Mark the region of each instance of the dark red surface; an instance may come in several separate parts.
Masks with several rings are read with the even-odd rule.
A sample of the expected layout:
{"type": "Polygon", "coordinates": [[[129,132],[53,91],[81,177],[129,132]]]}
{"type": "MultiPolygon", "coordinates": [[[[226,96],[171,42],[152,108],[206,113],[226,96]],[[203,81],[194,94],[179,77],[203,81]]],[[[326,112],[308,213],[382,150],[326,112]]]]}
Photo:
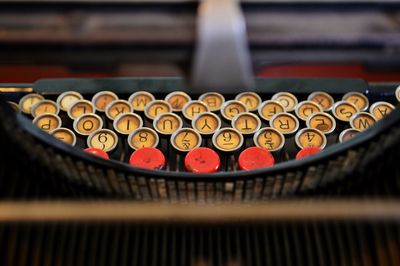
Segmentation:
{"type": "Polygon", "coordinates": [[[304,148],[297,153],[296,158],[296,159],[300,159],[317,153],[321,151],[322,150],[316,147],[306,147],[308,148],[304,148]]]}
{"type": "Polygon", "coordinates": [[[267,149],[258,147],[250,147],[246,149],[239,155],[238,164],[239,162],[239,168],[242,170],[250,170],[255,169],[272,166],[274,165],[275,161],[273,156],[267,149]]]}
{"type": "Polygon", "coordinates": [[[213,150],[209,148],[203,147],[198,148],[194,149],[187,154],[185,158],[185,166],[188,171],[196,173],[212,173],[218,171],[220,164],[220,159],[217,153],[213,150]]]}
{"type": "Polygon", "coordinates": [[[141,148],[132,153],[131,158],[130,156],[129,164],[136,167],[151,169],[160,169],[164,167],[166,162],[166,160],[164,154],[159,150],[155,148],[154,148],[144,147],[146,148],[141,148]]]}
{"type": "Polygon", "coordinates": [[[85,149],[84,150],[84,151],[92,154],[103,158],[105,159],[109,159],[109,155],[104,151],[100,149],[92,148],[87,148],[85,149]]]}

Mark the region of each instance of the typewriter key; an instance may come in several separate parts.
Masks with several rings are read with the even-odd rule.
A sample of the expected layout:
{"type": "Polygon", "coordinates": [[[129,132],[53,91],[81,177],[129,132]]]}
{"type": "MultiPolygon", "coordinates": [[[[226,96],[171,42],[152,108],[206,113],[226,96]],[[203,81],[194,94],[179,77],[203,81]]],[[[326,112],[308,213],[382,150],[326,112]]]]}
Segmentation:
{"type": "Polygon", "coordinates": [[[113,127],[118,133],[125,135],[129,134],[135,130],[143,126],[143,122],[142,118],[138,115],[134,113],[123,113],[114,118],[113,127]]]}
{"type": "Polygon", "coordinates": [[[46,114],[46,113],[58,115],[59,113],[59,107],[56,102],[55,102],[51,100],[43,100],[39,102],[32,106],[31,111],[32,116],[35,117],[36,117],[42,114],[46,114]]]}
{"type": "Polygon", "coordinates": [[[271,127],[265,127],[263,128],[262,128],[256,132],[253,138],[254,144],[258,147],[265,148],[272,152],[278,151],[282,149],[285,143],[285,138],[283,134],[277,130],[271,127]]]}
{"type": "Polygon", "coordinates": [[[398,102],[400,102],[400,87],[399,85],[396,89],[395,94],[398,102]]]}
{"type": "Polygon", "coordinates": [[[220,167],[221,161],[220,163],[220,158],[217,153],[213,150],[209,148],[205,147],[199,147],[188,152],[185,158],[184,162],[186,170],[195,173],[213,173],[218,171],[220,167]]]}
{"type": "Polygon", "coordinates": [[[187,120],[192,120],[197,116],[202,113],[209,112],[209,108],[208,107],[204,102],[197,100],[192,100],[185,104],[182,109],[182,112],[185,118],[189,119],[187,120]]]}
{"type": "Polygon", "coordinates": [[[27,114],[31,114],[31,108],[37,103],[45,99],[44,98],[42,95],[35,93],[31,93],[22,97],[19,102],[19,109],[22,110],[23,113],[27,114]]]}
{"type": "Polygon", "coordinates": [[[270,125],[273,129],[274,128],[283,134],[292,134],[298,130],[299,126],[299,122],[297,118],[293,115],[289,113],[280,113],[273,116],[270,121],[270,125]]]}
{"type": "Polygon", "coordinates": [[[173,113],[165,113],[156,117],[156,118],[153,122],[153,126],[156,131],[164,135],[171,135],[176,131],[181,128],[182,128],[183,124],[182,119],[177,115],[173,113]]]}
{"type": "Polygon", "coordinates": [[[206,112],[199,115],[192,121],[192,127],[200,133],[200,134],[205,135],[209,135],[213,134],[218,130],[220,129],[221,125],[221,121],[219,117],[215,114],[210,112],[206,112]]]}
{"type": "Polygon", "coordinates": [[[237,150],[241,148],[243,144],[244,140],[244,139],[241,133],[235,129],[231,128],[223,128],[214,133],[212,140],[214,147],[223,152],[232,152],[237,150]]]}
{"type": "Polygon", "coordinates": [[[171,140],[171,145],[178,151],[183,152],[187,152],[194,149],[199,147],[201,145],[202,141],[201,135],[196,131],[190,128],[181,128],[174,132],[171,137],[170,142],[171,140]]]}
{"type": "Polygon", "coordinates": [[[231,101],[226,101],[221,108],[221,115],[226,119],[230,121],[231,120],[237,115],[244,112],[248,112],[247,108],[242,102],[235,100],[229,100],[231,101]]]}
{"type": "Polygon", "coordinates": [[[133,107],[134,111],[144,111],[147,106],[150,102],[155,100],[155,98],[151,93],[144,91],[139,91],[134,93],[129,97],[128,101],[131,105],[133,107]]]}
{"type": "Polygon", "coordinates": [[[133,152],[131,156],[130,157],[129,164],[136,167],[151,169],[158,170],[156,169],[161,169],[165,166],[166,160],[164,154],[159,150],[155,148],[145,147],[146,148],[141,148],[133,152]]]}
{"type": "Polygon", "coordinates": [[[369,105],[369,101],[367,97],[363,94],[358,92],[348,92],[350,93],[346,93],[342,98],[342,100],[347,101],[352,103],[361,111],[365,111],[368,109],[369,105]]]}
{"type": "Polygon", "coordinates": [[[90,134],[87,140],[87,145],[89,148],[93,148],[100,149],[106,152],[108,152],[113,151],[116,147],[118,143],[118,137],[114,131],[107,129],[100,129],[90,134]]]}
{"type": "Polygon", "coordinates": [[[53,137],[73,146],[75,146],[76,142],[76,135],[70,129],[66,128],[57,128],[53,130],[48,133],[53,136],[53,137]]]}
{"type": "Polygon", "coordinates": [[[355,114],[350,118],[350,123],[351,127],[360,131],[364,131],[365,130],[371,126],[376,123],[376,118],[369,113],[365,112],[360,112],[355,114]]]}
{"type": "Polygon", "coordinates": [[[285,112],[285,109],[278,101],[268,100],[261,103],[258,109],[258,113],[261,118],[267,121],[270,121],[272,117],[276,114],[285,112]]]}
{"type": "Polygon", "coordinates": [[[135,130],[129,134],[128,139],[128,143],[131,148],[135,150],[146,147],[149,147],[156,148],[159,142],[159,137],[158,135],[153,129],[145,127],[140,127],[135,130]]]}
{"type": "Polygon", "coordinates": [[[256,111],[260,105],[262,101],[261,97],[256,93],[254,92],[242,92],[235,97],[235,100],[237,100],[243,103],[251,113],[251,111],[256,111]]]}
{"type": "Polygon", "coordinates": [[[67,91],[62,93],[57,97],[57,98],[56,102],[60,109],[66,112],[67,112],[70,106],[75,102],[83,99],[83,97],[80,93],[73,91],[67,91]]]}
{"type": "Polygon", "coordinates": [[[346,122],[350,121],[351,116],[360,111],[359,110],[357,107],[357,106],[350,102],[346,101],[339,101],[335,103],[332,108],[332,112],[333,114],[338,120],[346,122]]]}
{"type": "Polygon", "coordinates": [[[380,101],[373,104],[371,106],[369,110],[372,115],[374,116],[377,121],[381,119],[393,111],[395,108],[393,105],[387,102],[380,101]]]}
{"type": "Polygon", "coordinates": [[[330,115],[327,113],[321,112],[317,112],[319,113],[315,113],[308,117],[307,121],[306,122],[307,127],[312,128],[318,129],[320,131],[325,134],[329,134],[333,132],[335,130],[336,126],[336,122],[334,118],[330,115]]]}
{"type": "Polygon", "coordinates": [[[233,118],[231,125],[234,128],[244,135],[253,134],[259,130],[261,126],[261,122],[260,118],[256,115],[252,113],[248,112],[244,112],[246,113],[241,113],[233,118]]]}
{"type": "Polygon", "coordinates": [[[341,143],[349,140],[353,138],[356,134],[360,133],[360,131],[352,128],[349,128],[342,131],[339,136],[339,142],[341,143]]]}
{"type": "Polygon", "coordinates": [[[319,91],[318,91],[310,94],[307,99],[308,101],[312,101],[318,104],[322,107],[323,111],[330,111],[334,103],[334,98],[333,100],[332,96],[325,92],[319,91]]]}
{"type": "Polygon", "coordinates": [[[154,100],[147,105],[144,112],[147,118],[153,120],[159,115],[166,113],[172,112],[172,108],[170,104],[168,102],[161,100],[154,100]]]}
{"type": "Polygon", "coordinates": [[[199,100],[205,103],[209,108],[209,110],[213,112],[218,111],[220,110],[225,101],[225,99],[223,95],[219,93],[213,92],[203,93],[199,98],[199,100]]]}
{"type": "Polygon", "coordinates": [[[95,113],[95,109],[94,105],[90,101],[82,99],[83,100],[79,100],[70,105],[70,106],[67,112],[68,116],[73,120],[84,114],[95,113]]]}
{"type": "Polygon", "coordinates": [[[296,96],[288,92],[281,92],[274,94],[271,99],[277,101],[282,104],[282,105],[285,109],[288,112],[293,111],[298,103],[296,96]]]}
{"type": "Polygon", "coordinates": [[[105,159],[109,159],[109,155],[104,151],[100,149],[94,148],[88,148],[84,149],[84,151],[91,154],[105,159]]]}
{"type": "Polygon", "coordinates": [[[297,153],[296,158],[298,160],[303,158],[306,157],[313,155],[320,152],[321,150],[320,148],[314,147],[308,147],[304,148],[297,153]]]}
{"type": "Polygon", "coordinates": [[[295,137],[295,141],[298,147],[301,149],[308,147],[316,147],[320,149],[324,149],[327,143],[327,139],[325,135],[320,131],[316,129],[312,128],[303,128],[296,133],[295,137]]]}
{"type": "Polygon", "coordinates": [[[43,114],[33,118],[35,119],[31,122],[35,125],[44,131],[49,132],[57,128],[61,127],[62,123],[60,117],[54,114],[43,114]]]}
{"type": "Polygon", "coordinates": [[[118,96],[114,93],[110,91],[102,91],[95,94],[92,99],[92,102],[97,111],[101,112],[105,112],[108,105],[110,103],[113,101],[118,100],[118,96]]]}
{"type": "Polygon", "coordinates": [[[19,111],[19,107],[17,103],[10,101],[8,101],[8,103],[15,112],[18,112],[19,111]]]}
{"type": "Polygon", "coordinates": [[[103,127],[103,121],[100,116],[96,115],[97,114],[87,113],[89,114],[84,114],[80,116],[75,120],[74,119],[73,127],[75,131],[76,132],[81,135],[85,136],[89,136],[90,134],[103,127]]]}
{"type": "Polygon", "coordinates": [[[298,103],[296,107],[295,108],[295,112],[298,118],[299,118],[304,121],[306,121],[308,117],[314,113],[323,111],[322,107],[318,104],[312,101],[303,101],[299,103],[298,103]]]}
{"type": "Polygon", "coordinates": [[[183,106],[188,102],[191,101],[191,97],[186,93],[181,91],[175,91],[177,92],[172,92],[168,94],[165,98],[165,101],[169,103],[171,106],[173,111],[176,112],[182,111],[183,106]]]}
{"type": "Polygon", "coordinates": [[[270,152],[267,149],[258,147],[249,147],[240,153],[238,160],[239,168],[242,170],[250,170],[267,167],[273,166],[275,162],[274,158],[270,152]]]}
{"type": "Polygon", "coordinates": [[[113,120],[119,115],[125,113],[131,113],[133,112],[133,108],[129,102],[125,100],[117,100],[110,102],[106,108],[105,113],[107,117],[111,120],[113,120]]]}

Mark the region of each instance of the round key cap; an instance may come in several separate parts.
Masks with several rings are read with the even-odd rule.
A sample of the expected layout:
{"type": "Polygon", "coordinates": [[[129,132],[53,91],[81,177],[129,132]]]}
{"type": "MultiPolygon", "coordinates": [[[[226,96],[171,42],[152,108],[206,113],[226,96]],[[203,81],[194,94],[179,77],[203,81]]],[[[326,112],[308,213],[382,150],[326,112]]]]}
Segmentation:
{"type": "Polygon", "coordinates": [[[66,112],[67,112],[70,106],[75,102],[79,100],[83,99],[83,97],[79,92],[71,91],[68,91],[61,93],[57,98],[56,102],[60,109],[66,112]]]}
{"type": "Polygon", "coordinates": [[[365,112],[360,112],[355,114],[350,118],[350,123],[351,127],[360,131],[363,131],[367,129],[371,126],[376,123],[376,118],[369,113],[365,112]]]}
{"type": "Polygon", "coordinates": [[[285,112],[285,108],[279,102],[271,100],[268,100],[261,103],[258,109],[258,113],[261,118],[267,121],[270,121],[272,117],[276,114],[285,112]]]}
{"type": "Polygon", "coordinates": [[[254,92],[242,92],[235,97],[235,100],[237,100],[243,103],[251,113],[251,111],[256,111],[260,105],[262,101],[261,97],[256,93],[254,92]]]}
{"type": "Polygon", "coordinates": [[[97,111],[101,112],[105,112],[106,109],[109,103],[110,103],[113,101],[118,100],[118,96],[114,93],[110,91],[102,91],[95,94],[92,99],[92,102],[97,111]]]}
{"type": "Polygon", "coordinates": [[[182,111],[183,106],[188,102],[191,101],[191,97],[186,93],[181,91],[170,92],[165,98],[165,101],[169,103],[171,105],[172,109],[174,112],[178,112],[182,111]]]}
{"type": "Polygon", "coordinates": [[[131,105],[128,101],[124,100],[114,100],[107,105],[105,112],[106,116],[111,120],[113,120],[119,115],[125,113],[132,113],[133,111],[133,109],[131,105]]]}
{"type": "Polygon", "coordinates": [[[14,102],[10,101],[8,101],[8,103],[15,112],[18,112],[20,110],[18,104],[14,102]]]}
{"type": "Polygon", "coordinates": [[[312,101],[316,103],[322,107],[323,111],[330,111],[334,103],[334,98],[333,100],[332,96],[325,92],[319,91],[317,91],[310,94],[307,99],[308,101],[312,101]]]}
{"type": "Polygon", "coordinates": [[[95,148],[100,149],[106,152],[108,152],[114,150],[118,143],[118,137],[115,132],[108,129],[100,129],[90,134],[87,140],[87,146],[90,148],[95,148]]]}
{"type": "Polygon", "coordinates": [[[221,151],[226,152],[232,152],[238,150],[242,146],[244,141],[243,137],[241,133],[235,129],[231,128],[223,128],[214,133],[214,134],[212,138],[212,142],[215,148],[216,148],[221,151]]]}
{"type": "Polygon", "coordinates": [[[345,101],[338,101],[333,105],[332,110],[333,115],[339,120],[346,122],[350,121],[351,116],[360,111],[359,110],[353,103],[345,101]]]}
{"type": "Polygon", "coordinates": [[[298,160],[303,158],[306,157],[313,155],[320,152],[321,150],[320,148],[314,147],[306,147],[299,151],[296,155],[296,159],[298,160]]]}
{"type": "Polygon", "coordinates": [[[292,94],[288,92],[281,92],[274,94],[271,99],[277,101],[282,104],[282,105],[288,113],[289,112],[294,110],[298,102],[297,97],[292,94]]]}
{"type": "Polygon", "coordinates": [[[100,149],[94,148],[88,148],[84,149],[84,151],[96,156],[106,159],[109,159],[109,155],[104,151],[100,149]]]}
{"type": "Polygon", "coordinates": [[[375,117],[377,121],[388,115],[390,113],[396,108],[391,104],[387,102],[381,101],[380,101],[371,105],[371,106],[369,110],[371,114],[375,117]]]}
{"type": "Polygon", "coordinates": [[[308,117],[314,113],[323,111],[322,107],[316,103],[312,101],[303,101],[299,103],[298,103],[296,107],[295,108],[295,112],[298,118],[299,118],[304,121],[306,121],[308,117]]]}
{"type": "Polygon", "coordinates": [[[261,121],[258,116],[254,114],[249,112],[245,112],[240,114],[233,118],[232,123],[231,121],[231,126],[236,129],[241,133],[245,135],[253,134],[259,130],[261,126],[261,121]]]}
{"type": "Polygon", "coordinates": [[[369,105],[369,101],[367,97],[363,94],[358,92],[348,92],[350,93],[346,93],[343,97],[342,100],[347,101],[352,103],[361,111],[365,111],[368,109],[369,105]]]}
{"type": "Polygon", "coordinates": [[[197,116],[202,113],[209,112],[209,108],[208,107],[204,102],[197,100],[192,100],[185,104],[182,109],[182,112],[185,118],[189,119],[187,120],[192,120],[197,116]]]}
{"type": "Polygon", "coordinates": [[[134,131],[135,130],[143,126],[143,122],[142,118],[138,115],[134,113],[122,113],[115,118],[113,122],[113,126],[116,131],[121,134],[127,135],[134,131]]]}
{"type": "Polygon", "coordinates": [[[103,127],[103,120],[98,115],[89,113],[90,114],[84,114],[78,117],[73,123],[73,127],[75,131],[76,132],[81,135],[85,136],[89,136],[90,134],[103,127]]]}
{"type": "Polygon", "coordinates": [[[250,147],[241,152],[238,159],[239,168],[242,170],[251,170],[256,169],[273,166],[275,162],[274,158],[270,152],[267,149],[258,147],[250,147]]]}
{"type": "Polygon", "coordinates": [[[170,104],[165,101],[161,100],[154,100],[147,105],[144,112],[147,118],[153,120],[159,115],[166,113],[172,112],[172,108],[170,104]]]}
{"type": "Polygon", "coordinates": [[[75,146],[76,142],[76,137],[74,133],[70,129],[66,128],[58,128],[49,132],[49,134],[53,136],[53,137],[73,146],[75,146]]]}
{"type": "Polygon", "coordinates": [[[151,93],[144,91],[139,91],[134,93],[129,97],[128,102],[130,102],[131,106],[133,107],[134,111],[144,111],[147,106],[151,101],[155,100],[155,98],[151,93]]]}
{"type": "Polygon", "coordinates": [[[215,114],[210,112],[206,112],[199,115],[193,120],[192,121],[192,125],[193,129],[197,130],[200,134],[205,135],[211,135],[215,133],[216,131],[220,129],[221,125],[221,121],[219,117],[215,114]]]}
{"type": "Polygon", "coordinates": [[[299,122],[297,118],[293,115],[289,113],[280,113],[273,116],[270,121],[270,126],[274,128],[283,134],[288,134],[288,135],[292,134],[298,130],[299,126],[299,122]]]}
{"type": "Polygon", "coordinates": [[[31,122],[35,125],[44,131],[49,132],[57,128],[61,127],[62,123],[60,117],[54,114],[43,114],[38,116],[31,122]]]}
{"type": "Polygon", "coordinates": [[[213,150],[209,148],[205,147],[199,147],[188,152],[186,156],[184,161],[186,170],[191,172],[198,173],[213,173],[218,171],[220,166],[220,159],[217,153],[213,150]]]}
{"type": "Polygon", "coordinates": [[[258,147],[265,148],[269,150],[271,152],[278,151],[282,149],[285,143],[285,139],[284,135],[277,130],[271,127],[265,127],[257,131],[253,138],[254,144],[258,147]]]}
{"type": "Polygon", "coordinates": [[[199,98],[199,100],[205,103],[209,108],[209,110],[213,112],[218,111],[220,110],[225,101],[225,99],[223,95],[219,93],[215,92],[210,92],[202,94],[199,98]]]}
{"type": "Polygon", "coordinates": [[[349,140],[353,138],[356,134],[360,133],[360,131],[352,128],[349,128],[342,131],[339,136],[339,142],[341,143],[349,140]]]}
{"type": "Polygon", "coordinates": [[[230,121],[231,120],[237,115],[244,112],[248,112],[247,108],[242,102],[235,100],[229,100],[231,101],[226,101],[221,108],[221,115],[226,119],[230,121]]]}
{"type": "Polygon", "coordinates": [[[308,117],[307,121],[306,122],[307,127],[317,129],[325,134],[329,134],[333,132],[335,130],[336,126],[336,122],[334,118],[330,115],[328,113],[322,112],[318,112],[320,113],[315,113],[308,117]]]}
{"type": "Polygon", "coordinates": [[[141,148],[133,152],[130,158],[129,163],[131,165],[137,167],[151,169],[162,169],[165,165],[166,161],[164,156],[162,152],[159,150],[155,148],[145,147],[146,148],[141,148]]]}
{"type": "Polygon", "coordinates": [[[172,134],[183,126],[183,122],[181,118],[177,115],[173,113],[165,113],[156,117],[156,118],[153,122],[153,126],[156,131],[161,134],[166,135],[172,135],[172,134]]]}
{"type": "Polygon", "coordinates": [[[327,140],[325,135],[320,131],[316,129],[312,128],[303,128],[296,133],[295,137],[295,141],[298,147],[301,149],[308,147],[316,147],[320,149],[324,149],[327,143],[327,140]]]}
{"type": "Polygon", "coordinates": [[[42,95],[35,93],[31,93],[22,97],[19,102],[19,106],[21,111],[26,114],[31,114],[31,108],[37,103],[45,99],[44,98],[42,95]]]}
{"type": "Polygon", "coordinates": [[[396,89],[395,93],[397,101],[400,102],[400,87],[399,85],[396,89]]]}
{"type": "Polygon", "coordinates": [[[94,105],[90,101],[82,99],[83,100],[79,100],[70,105],[70,106],[67,112],[68,116],[73,120],[84,114],[95,113],[95,109],[94,105]]]}
{"type": "Polygon", "coordinates": [[[181,128],[174,132],[171,137],[170,142],[171,140],[171,145],[178,151],[183,152],[187,152],[194,149],[199,147],[201,145],[202,139],[200,134],[196,131],[190,128],[181,128]]]}
{"type": "Polygon", "coordinates": [[[59,113],[59,107],[56,102],[55,102],[51,100],[43,100],[41,101],[40,101],[34,105],[33,105],[31,109],[31,113],[33,117],[36,117],[42,114],[46,114],[46,113],[58,115],[59,113]]]}
{"type": "Polygon", "coordinates": [[[158,135],[153,129],[145,127],[140,127],[132,132],[128,137],[128,143],[131,148],[135,150],[146,147],[149,147],[156,148],[159,142],[159,137],[158,135]]]}

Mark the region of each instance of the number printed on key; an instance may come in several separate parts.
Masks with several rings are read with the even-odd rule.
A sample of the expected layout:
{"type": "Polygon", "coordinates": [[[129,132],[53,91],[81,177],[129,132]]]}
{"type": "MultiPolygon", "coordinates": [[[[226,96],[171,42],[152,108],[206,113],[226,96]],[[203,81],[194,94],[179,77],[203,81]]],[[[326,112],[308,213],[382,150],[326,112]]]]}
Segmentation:
{"type": "Polygon", "coordinates": [[[135,150],[146,147],[150,147],[153,148],[157,147],[158,143],[159,143],[159,139],[158,135],[153,129],[145,127],[140,127],[132,132],[128,137],[128,143],[131,148],[135,150]]]}
{"type": "Polygon", "coordinates": [[[171,137],[171,143],[173,147],[177,150],[182,152],[186,152],[196,148],[200,146],[201,144],[201,137],[199,133],[194,130],[190,128],[184,128],[177,130],[171,137]]]}
{"type": "Polygon", "coordinates": [[[271,127],[266,127],[257,131],[257,132],[254,136],[253,140],[255,145],[262,148],[265,148],[272,152],[280,150],[284,146],[285,140],[284,135],[277,130],[271,127]]]}
{"type": "Polygon", "coordinates": [[[118,138],[116,134],[112,131],[108,129],[101,129],[94,132],[90,135],[89,136],[87,140],[87,144],[89,148],[95,148],[100,149],[106,152],[112,151],[117,145],[118,143],[118,138]]]}

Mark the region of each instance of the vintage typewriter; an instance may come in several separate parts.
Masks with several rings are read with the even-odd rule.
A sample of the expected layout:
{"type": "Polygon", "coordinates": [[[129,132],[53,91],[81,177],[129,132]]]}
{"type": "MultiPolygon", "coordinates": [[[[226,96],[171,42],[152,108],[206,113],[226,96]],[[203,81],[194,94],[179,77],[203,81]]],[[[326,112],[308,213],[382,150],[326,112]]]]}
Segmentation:
{"type": "Polygon", "coordinates": [[[0,83],[0,142],[4,153],[0,165],[0,260],[2,265],[400,265],[400,206],[398,198],[400,187],[400,57],[400,4],[395,1],[257,1],[198,1],[46,1],[0,2],[1,58],[6,74],[11,64],[20,73],[23,64],[61,66],[74,74],[48,71],[43,78],[0,83]],[[293,63],[298,65],[335,63],[344,66],[353,63],[383,73],[383,82],[373,82],[359,77],[293,76],[272,77],[266,69],[293,63]]]}

